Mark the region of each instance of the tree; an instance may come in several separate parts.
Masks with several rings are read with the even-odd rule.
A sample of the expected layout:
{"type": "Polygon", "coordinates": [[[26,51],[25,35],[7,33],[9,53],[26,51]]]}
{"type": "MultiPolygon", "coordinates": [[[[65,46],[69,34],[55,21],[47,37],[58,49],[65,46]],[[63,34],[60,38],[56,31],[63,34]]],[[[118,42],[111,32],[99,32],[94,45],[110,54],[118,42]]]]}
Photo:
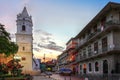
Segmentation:
{"type": "Polygon", "coordinates": [[[10,52],[13,54],[17,53],[18,49],[18,45],[14,42],[11,42],[10,45],[10,52]]]}
{"type": "Polygon", "coordinates": [[[7,63],[8,71],[10,71],[13,76],[17,76],[21,75],[22,70],[23,66],[21,66],[20,62],[19,64],[20,60],[16,59],[17,60],[12,60],[7,63]]]}
{"type": "Polygon", "coordinates": [[[6,54],[4,55],[8,56],[12,54],[14,55],[18,50],[18,45],[14,42],[12,42],[10,37],[10,33],[9,33],[5,30],[4,25],[0,24],[0,54],[6,54]]]}
{"type": "Polygon", "coordinates": [[[10,40],[11,38],[10,37],[10,33],[9,33],[5,30],[4,25],[0,24],[0,35],[5,37],[6,38],[10,40]]]}

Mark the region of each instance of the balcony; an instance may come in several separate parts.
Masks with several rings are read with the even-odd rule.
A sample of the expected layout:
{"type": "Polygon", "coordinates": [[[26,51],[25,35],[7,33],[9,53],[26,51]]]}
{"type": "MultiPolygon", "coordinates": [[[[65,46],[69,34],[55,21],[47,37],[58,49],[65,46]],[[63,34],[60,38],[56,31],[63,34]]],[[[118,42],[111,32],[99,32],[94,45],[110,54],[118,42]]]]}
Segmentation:
{"type": "Polygon", "coordinates": [[[87,36],[87,40],[88,40],[94,36],[97,32],[93,32],[95,33],[91,33],[87,36]]]}
{"type": "Polygon", "coordinates": [[[77,44],[73,44],[69,46],[68,46],[66,50],[68,53],[68,51],[76,48],[77,46],[77,44]]]}
{"type": "Polygon", "coordinates": [[[67,50],[75,48],[77,44],[77,40],[74,39],[70,40],[67,44],[67,49],[66,47],[67,50]]]}
{"type": "Polygon", "coordinates": [[[89,57],[92,56],[92,51],[87,53],[89,54],[88,55],[89,57]]]}
{"type": "Polygon", "coordinates": [[[106,22],[106,26],[109,25],[120,25],[120,21],[118,20],[110,20],[106,22]]]}
{"type": "Polygon", "coordinates": [[[76,58],[75,62],[78,63],[80,59],[79,55],[78,57],[77,55],[76,58]]]}
{"type": "Polygon", "coordinates": [[[114,45],[116,46],[112,45],[113,46],[109,45],[107,46],[109,47],[103,47],[105,48],[98,49],[97,53],[94,52],[96,51],[91,51],[91,53],[85,56],[86,55],[82,56],[79,56],[81,57],[77,56],[76,61],[77,62],[83,61],[86,60],[97,57],[101,57],[108,54],[119,53],[120,53],[120,45],[114,45]]]}
{"type": "Polygon", "coordinates": [[[81,41],[79,42],[82,44],[77,44],[79,45],[75,48],[79,49],[91,42],[94,42],[95,40],[95,39],[99,38],[104,35],[105,35],[111,31],[112,30],[120,30],[120,21],[116,20],[111,20],[113,21],[109,21],[104,24],[105,26],[98,29],[97,32],[92,33],[87,36],[89,37],[87,37],[81,41]]]}

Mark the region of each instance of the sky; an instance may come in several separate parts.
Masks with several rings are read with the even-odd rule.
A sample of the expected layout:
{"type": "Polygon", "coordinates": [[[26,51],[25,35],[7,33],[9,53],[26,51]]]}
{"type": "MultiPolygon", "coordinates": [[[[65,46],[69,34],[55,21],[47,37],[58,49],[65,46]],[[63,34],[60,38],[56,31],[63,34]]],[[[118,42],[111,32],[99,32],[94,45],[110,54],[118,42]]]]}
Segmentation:
{"type": "MultiPolygon", "coordinates": [[[[71,37],[75,37],[85,26],[86,25],[90,22],[92,18],[94,18],[96,14],[98,14],[101,9],[110,1],[112,2],[116,2],[120,3],[120,0],[0,0],[0,23],[5,25],[6,30],[11,33],[13,34],[16,33],[16,18],[17,14],[21,13],[25,5],[27,8],[28,13],[32,16],[33,24],[33,30],[34,40],[35,44],[42,46],[42,48],[50,49],[51,47],[52,46],[48,47],[51,43],[53,45],[52,48],[55,46],[54,50],[58,51],[60,52],[55,54],[59,54],[63,51],[60,49],[57,48],[64,48],[63,50],[65,49],[65,46],[67,42],[71,37]],[[39,33],[44,35],[42,36],[40,36],[34,34],[38,34],[39,33]],[[43,44],[43,42],[46,43],[48,44],[43,44]],[[50,34],[51,35],[46,35],[46,34],[50,34]],[[46,36],[48,37],[43,37],[46,36]]],[[[37,50],[36,47],[35,50],[37,50]]],[[[52,51],[48,52],[51,53],[51,52],[52,51]]],[[[55,55],[54,53],[53,55],[55,55]]]]}

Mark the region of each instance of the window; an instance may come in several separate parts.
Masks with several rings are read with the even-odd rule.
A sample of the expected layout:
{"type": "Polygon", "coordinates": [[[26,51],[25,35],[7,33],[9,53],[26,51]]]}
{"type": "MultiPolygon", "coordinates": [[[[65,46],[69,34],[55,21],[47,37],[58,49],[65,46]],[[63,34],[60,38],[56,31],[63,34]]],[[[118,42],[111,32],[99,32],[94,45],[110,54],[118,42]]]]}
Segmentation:
{"type": "Polygon", "coordinates": [[[22,57],[22,60],[25,61],[27,59],[24,57],[22,57]]]}
{"type": "Polygon", "coordinates": [[[88,48],[88,56],[91,56],[91,45],[89,45],[88,48]]]}
{"type": "Polygon", "coordinates": [[[81,53],[82,55],[81,51],[81,49],[78,53],[79,58],[80,58],[82,57],[81,53]]]}
{"type": "Polygon", "coordinates": [[[106,17],[103,17],[101,20],[101,26],[105,27],[106,17]]]}
{"type": "Polygon", "coordinates": [[[86,49],[84,47],[83,52],[83,58],[86,58],[86,49]]]}
{"type": "Polygon", "coordinates": [[[23,52],[25,49],[25,47],[23,47],[23,52]]]}
{"type": "Polygon", "coordinates": [[[82,58],[82,54],[80,52],[79,57],[80,55],[80,60],[82,58]]]}
{"type": "Polygon", "coordinates": [[[94,32],[97,32],[97,23],[93,28],[94,32]]]}
{"type": "Polygon", "coordinates": [[[89,71],[92,71],[92,66],[90,62],[89,65],[89,71]]]}
{"type": "Polygon", "coordinates": [[[94,43],[94,52],[95,54],[98,53],[98,42],[94,43]]]}
{"type": "Polygon", "coordinates": [[[80,70],[82,70],[82,65],[80,65],[80,70]]]}
{"type": "Polygon", "coordinates": [[[91,30],[88,30],[87,32],[88,36],[91,32],[91,30]]]}
{"type": "Polygon", "coordinates": [[[82,74],[82,65],[80,65],[80,74],[82,74]]]}
{"type": "Polygon", "coordinates": [[[22,31],[25,31],[26,29],[25,25],[22,26],[22,31]]]}
{"type": "Polygon", "coordinates": [[[99,71],[99,66],[98,62],[95,62],[95,71],[99,71]]]}
{"type": "Polygon", "coordinates": [[[103,60],[103,73],[107,74],[108,72],[108,61],[107,60],[103,60]]]}
{"type": "Polygon", "coordinates": [[[86,70],[87,68],[86,64],[83,64],[83,73],[86,74],[86,70]]]}
{"type": "Polygon", "coordinates": [[[25,18],[22,19],[25,20],[25,18]]]}
{"type": "Polygon", "coordinates": [[[102,39],[102,52],[107,51],[107,46],[108,42],[107,41],[107,37],[106,37],[102,39]]]}

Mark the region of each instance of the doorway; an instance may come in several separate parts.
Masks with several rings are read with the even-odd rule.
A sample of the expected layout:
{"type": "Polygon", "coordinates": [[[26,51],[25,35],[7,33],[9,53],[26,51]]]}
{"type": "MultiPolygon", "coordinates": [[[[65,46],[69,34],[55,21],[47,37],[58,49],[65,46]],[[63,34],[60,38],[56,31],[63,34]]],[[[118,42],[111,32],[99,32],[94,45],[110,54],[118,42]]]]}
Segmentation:
{"type": "Polygon", "coordinates": [[[108,62],[109,61],[105,60],[103,62],[103,74],[108,74],[108,62]]]}

